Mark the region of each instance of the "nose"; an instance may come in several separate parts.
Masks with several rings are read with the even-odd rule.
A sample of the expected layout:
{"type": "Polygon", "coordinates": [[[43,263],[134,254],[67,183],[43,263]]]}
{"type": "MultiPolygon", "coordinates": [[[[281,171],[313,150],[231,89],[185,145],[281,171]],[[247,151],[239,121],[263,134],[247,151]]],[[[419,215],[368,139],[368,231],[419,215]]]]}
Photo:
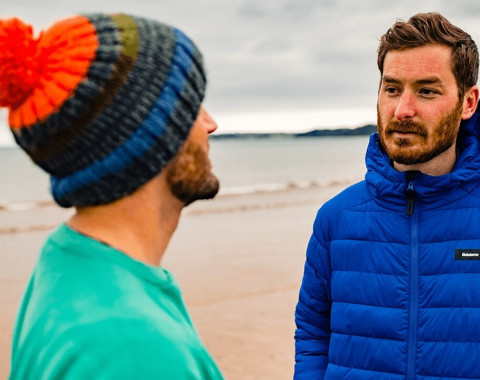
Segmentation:
{"type": "Polygon", "coordinates": [[[395,116],[397,120],[402,120],[406,118],[412,118],[416,115],[415,107],[415,103],[413,95],[407,91],[404,91],[401,95],[395,110],[395,116]]]}
{"type": "Polygon", "coordinates": [[[217,124],[206,110],[202,107],[201,111],[202,115],[202,120],[208,134],[210,134],[217,130],[218,126],[217,124]]]}

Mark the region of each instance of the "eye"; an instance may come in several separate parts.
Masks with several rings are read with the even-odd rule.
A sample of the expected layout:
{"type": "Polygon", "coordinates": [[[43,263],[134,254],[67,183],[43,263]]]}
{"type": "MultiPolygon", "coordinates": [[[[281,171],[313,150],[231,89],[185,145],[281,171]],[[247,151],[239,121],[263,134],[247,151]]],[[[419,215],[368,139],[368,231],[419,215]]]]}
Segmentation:
{"type": "Polygon", "coordinates": [[[419,92],[422,96],[427,97],[432,97],[439,94],[439,92],[433,89],[429,88],[421,88],[419,92]]]}
{"type": "Polygon", "coordinates": [[[386,94],[391,96],[394,95],[400,94],[401,90],[396,87],[392,86],[386,86],[384,90],[386,94]]]}

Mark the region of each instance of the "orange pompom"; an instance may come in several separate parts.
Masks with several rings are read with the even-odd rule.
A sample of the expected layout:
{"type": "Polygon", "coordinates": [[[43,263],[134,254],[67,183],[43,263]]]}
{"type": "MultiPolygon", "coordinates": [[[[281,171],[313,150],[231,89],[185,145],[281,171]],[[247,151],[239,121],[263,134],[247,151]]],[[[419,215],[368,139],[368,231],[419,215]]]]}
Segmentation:
{"type": "Polygon", "coordinates": [[[31,26],[24,23],[16,18],[6,20],[0,20],[0,106],[14,108],[22,103],[28,96],[39,82],[41,65],[38,59],[37,45],[38,41],[33,36],[33,31],[31,26]]]}

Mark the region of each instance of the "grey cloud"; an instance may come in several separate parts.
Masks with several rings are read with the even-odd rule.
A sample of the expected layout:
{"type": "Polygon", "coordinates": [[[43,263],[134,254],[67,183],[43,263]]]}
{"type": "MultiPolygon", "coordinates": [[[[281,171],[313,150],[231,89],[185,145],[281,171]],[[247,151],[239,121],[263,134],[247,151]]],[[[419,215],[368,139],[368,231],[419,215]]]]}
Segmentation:
{"type": "Polygon", "coordinates": [[[308,0],[289,0],[284,2],[282,9],[282,11],[288,15],[293,18],[298,17],[304,18],[311,17],[314,12],[320,8],[329,8],[335,5],[333,0],[324,1],[308,0]]]}
{"type": "Polygon", "coordinates": [[[255,2],[250,2],[242,4],[239,8],[238,12],[241,16],[250,17],[265,17],[267,14],[266,10],[262,8],[255,2]]]}
{"type": "Polygon", "coordinates": [[[245,111],[277,108],[282,109],[342,105],[346,104],[350,107],[375,105],[378,80],[376,61],[376,51],[379,37],[399,18],[405,19],[418,12],[432,10],[439,11],[470,33],[480,43],[480,2],[473,0],[426,0],[421,2],[417,0],[391,1],[379,0],[350,1],[346,0],[200,0],[157,0],[143,1],[109,0],[39,0],[35,3],[30,0],[18,0],[2,4],[2,15],[7,16],[18,15],[37,25],[47,26],[59,18],[78,12],[127,12],[164,21],[177,26],[191,36],[203,52],[207,66],[209,85],[206,101],[217,110],[232,111],[245,111]]]}
{"type": "Polygon", "coordinates": [[[289,52],[294,49],[294,45],[286,38],[278,36],[276,37],[265,40],[260,41],[255,44],[252,48],[252,52],[258,56],[259,55],[285,54],[289,52]]]}

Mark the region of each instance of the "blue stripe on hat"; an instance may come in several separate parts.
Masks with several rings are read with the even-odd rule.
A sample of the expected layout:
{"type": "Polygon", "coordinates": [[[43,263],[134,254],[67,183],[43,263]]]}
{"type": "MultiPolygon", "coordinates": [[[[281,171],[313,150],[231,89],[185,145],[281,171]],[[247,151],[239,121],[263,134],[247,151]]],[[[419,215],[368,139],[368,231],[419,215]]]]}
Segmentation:
{"type": "Polygon", "coordinates": [[[170,120],[170,116],[174,111],[179,96],[186,82],[188,73],[192,64],[192,58],[194,47],[191,41],[180,30],[175,29],[176,42],[174,55],[168,77],[159,95],[148,116],[127,141],[118,147],[108,156],[68,176],[60,178],[52,176],[51,181],[52,193],[55,199],[61,199],[67,194],[72,193],[82,187],[90,185],[101,181],[103,177],[122,171],[130,163],[150,150],[164,132],[170,120]]]}

